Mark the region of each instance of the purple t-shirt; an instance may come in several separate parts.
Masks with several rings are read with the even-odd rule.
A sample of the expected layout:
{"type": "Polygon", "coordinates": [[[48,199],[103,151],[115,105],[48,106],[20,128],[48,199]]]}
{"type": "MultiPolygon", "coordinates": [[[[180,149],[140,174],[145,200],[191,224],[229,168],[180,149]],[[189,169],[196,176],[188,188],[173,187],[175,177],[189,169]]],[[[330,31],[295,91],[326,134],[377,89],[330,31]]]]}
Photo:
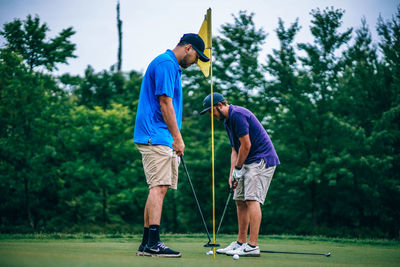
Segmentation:
{"type": "Polygon", "coordinates": [[[249,134],[251,146],[247,159],[245,160],[245,164],[250,164],[255,162],[259,162],[263,158],[267,167],[275,166],[280,164],[279,159],[269,136],[259,121],[248,109],[238,106],[230,105],[228,118],[225,119],[225,128],[229,137],[231,145],[236,151],[238,153],[241,144],[239,138],[249,134]]]}

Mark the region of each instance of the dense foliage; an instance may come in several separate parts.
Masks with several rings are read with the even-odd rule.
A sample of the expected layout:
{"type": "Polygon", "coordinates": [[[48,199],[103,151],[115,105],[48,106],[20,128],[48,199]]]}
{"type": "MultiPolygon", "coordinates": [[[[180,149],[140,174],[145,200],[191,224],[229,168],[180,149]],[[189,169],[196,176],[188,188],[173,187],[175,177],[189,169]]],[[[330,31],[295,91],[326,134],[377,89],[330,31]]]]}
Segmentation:
{"type": "MultiPolygon", "coordinates": [[[[311,10],[312,19],[310,29],[314,39],[307,43],[295,43],[296,36],[301,29],[298,19],[287,27],[280,18],[276,30],[281,45],[260,61],[260,52],[268,37],[263,29],[255,27],[252,14],[242,11],[229,23],[222,25],[218,36],[213,39],[213,64],[214,90],[224,93],[230,103],[243,106],[254,112],[270,134],[281,161],[271,186],[263,212],[262,233],[320,234],[334,236],[343,236],[399,238],[400,232],[400,153],[400,6],[391,20],[379,19],[377,25],[379,40],[372,40],[370,29],[363,18],[358,29],[341,29],[344,10],[331,8],[311,10]]],[[[0,33],[6,39],[0,50],[0,232],[141,232],[147,190],[140,155],[132,140],[136,110],[142,75],[137,72],[123,73],[112,70],[97,73],[89,65],[83,76],[62,75],[57,77],[51,72],[72,57],[75,47],[68,39],[75,33],[72,28],[65,29],[54,39],[46,40],[47,24],[41,24],[39,18],[28,16],[25,21],[18,20],[5,24],[0,33]]],[[[195,66],[183,72],[184,98],[184,118],[182,132],[186,146],[185,159],[210,230],[212,213],[210,117],[198,115],[203,99],[209,92],[210,83],[195,66]]],[[[204,232],[187,179],[181,168],[179,190],[168,192],[163,211],[162,227],[164,232],[204,232]]],[[[215,121],[215,189],[217,224],[228,194],[227,182],[230,162],[230,146],[221,122],[215,121]]],[[[232,201],[220,232],[232,233],[236,231],[236,216],[232,201]]]]}

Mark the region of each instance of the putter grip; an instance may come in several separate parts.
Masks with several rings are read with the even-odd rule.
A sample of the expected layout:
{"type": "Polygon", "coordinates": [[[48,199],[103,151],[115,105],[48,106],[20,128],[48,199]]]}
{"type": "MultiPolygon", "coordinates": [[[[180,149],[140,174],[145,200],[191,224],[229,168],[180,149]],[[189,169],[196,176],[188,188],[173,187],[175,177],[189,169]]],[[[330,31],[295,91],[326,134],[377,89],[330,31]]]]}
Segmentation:
{"type": "Polygon", "coordinates": [[[230,188],[230,192],[233,192],[234,190],[234,188],[235,190],[238,184],[239,183],[235,180],[236,181],[232,181],[232,187],[230,188]]]}

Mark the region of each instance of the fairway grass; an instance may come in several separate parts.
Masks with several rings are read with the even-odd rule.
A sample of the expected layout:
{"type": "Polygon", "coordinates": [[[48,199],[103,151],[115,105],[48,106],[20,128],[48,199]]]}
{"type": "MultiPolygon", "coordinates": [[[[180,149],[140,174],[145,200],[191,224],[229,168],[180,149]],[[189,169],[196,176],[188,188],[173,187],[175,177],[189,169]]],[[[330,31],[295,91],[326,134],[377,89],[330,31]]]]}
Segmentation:
{"type": "MultiPolygon", "coordinates": [[[[266,250],[324,253],[331,252],[331,257],[308,255],[295,255],[262,253],[260,258],[248,258],[242,257],[237,261],[228,256],[217,254],[215,259],[211,256],[205,254],[209,249],[203,247],[207,240],[206,236],[198,235],[171,235],[163,235],[162,240],[171,248],[182,252],[183,256],[179,259],[143,257],[134,255],[142,237],[135,236],[112,238],[104,236],[62,236],[58,235],[48,236],[15,236],[0,235],[0,266],[139,266],[242,266],[246,265],[250,267],[261,266],[400,266],[400,243],[395,241],[335,239],[310,237],[260,236],[259,244],[261,249],[266,250]]],[[[216,241],[225,247],[237,237],[230,235],[224,235],[216,241]]]]}

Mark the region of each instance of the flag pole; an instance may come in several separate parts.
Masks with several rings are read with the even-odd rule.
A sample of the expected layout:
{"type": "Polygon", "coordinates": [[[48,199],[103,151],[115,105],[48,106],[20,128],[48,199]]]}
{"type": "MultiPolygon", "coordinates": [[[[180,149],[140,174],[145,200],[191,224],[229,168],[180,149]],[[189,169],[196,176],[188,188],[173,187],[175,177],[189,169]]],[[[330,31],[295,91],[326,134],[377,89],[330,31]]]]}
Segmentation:
{"type": "MultiPolygon", "coordinates": [[[[216,244],[215,235],[215,186],[214,165],[214,123],[213,108],[211,108],[211,128],[212,150],[212,205],[213,205],[212,209],[213,219],[212,218],[213,226],[213,244],[215,245],[216,244]]],[[[211,9],[210,7],[207,11],[207,20],[208,18],[207,30],[209,38],[209,42],[208,47],[210,50],[210,78],[211,98],[211,107],[213,107],[213,82],[212,61],[212,32],[211,27],[212,23],[211,18],[211,9]]],[[[215,247],[214,245],[213,248],[213,259],[215,259],[215,247]]]]}
{"type": "MultiPolygon", "coordinates": [[[[212,38],[211,15],[211,7],[207,11],[205,18],[201,26],[199,33],[200,36],[203,40],[205,44],[205,54],[210,58],[209,62],[198,61],[197,64],[200,68],[200,69],[206,77],[210,76],[211,100],[211,107],[214,107],[213,90],[212,63],[212,38]]],[[[215,187],[214,164],[214,122],[213,109],[211,109],[211,136],[212,154],[211,158],[212,164],[212,208],[213,220],[212,218],[213,224],[213,237],[212,244],[208,244],[213,248],[213,259],[215,259],[215,247],[220,245],[215,243],[215,197],[215,187]]]]}

